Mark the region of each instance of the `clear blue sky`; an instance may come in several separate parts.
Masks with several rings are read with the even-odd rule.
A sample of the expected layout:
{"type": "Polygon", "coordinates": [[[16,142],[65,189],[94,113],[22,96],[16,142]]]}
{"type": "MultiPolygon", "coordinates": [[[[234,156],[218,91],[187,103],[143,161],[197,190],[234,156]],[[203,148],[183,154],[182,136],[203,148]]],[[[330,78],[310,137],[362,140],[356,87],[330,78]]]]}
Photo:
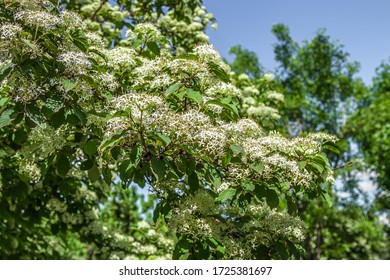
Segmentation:
{"type": "Polygon", "coordinates": [[[216,31],[208,31],[211,43],[219,50],[223,57],[229,59],[228,50],[233,45],[240,44],[245,48],[257,53],[262,64],[268,71],[274,70],[275,66],[273,50],[273,45],[276,41],[271,32],[272,26],[277,23],[283,23],[289,26],[291,34],[294,40],[300,43],[304,40],[311,39],[320,28],[325,28],[327,33],[332,39],[338,41],[350,55],[350,60],[360,62],[361,68],[359,75],[367,84],[371,84],[371,80],[375,73],[375,69],[383,61],[387,61],[390,56],[390,0],[330,0],[324,1],[302,0],[204,0],[204,4],[207,8],[217,19],[218,27],[216,31]]]}

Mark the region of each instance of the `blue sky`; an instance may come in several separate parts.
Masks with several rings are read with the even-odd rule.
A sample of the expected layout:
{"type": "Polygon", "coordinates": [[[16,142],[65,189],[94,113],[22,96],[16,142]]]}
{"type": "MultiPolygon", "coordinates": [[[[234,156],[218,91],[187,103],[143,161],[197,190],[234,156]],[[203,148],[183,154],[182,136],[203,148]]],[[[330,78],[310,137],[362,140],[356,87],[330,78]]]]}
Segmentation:
{"type": "Polygon", "coordinates": [[[371,80],[375,73],[375,69],[383,61],[387,61],[390,56],[390,0],[384,0],[337,0],[318,1],[308,0],[240,0],[204,0],[204,4],[209,12],[213,13],[218,23],[218,29],[214,31],[210,30],[207,32],[211,42],[220,52],[223,57],[229,59],[228,50],[233,45],[240,44],[245,48],[257,53],[262,64],[268,71],[272,71],[276,65],[274,61],[273,45],[276,41],[271,32],[272,26],[277,23],[283,23],[289,26],[291,34],[294,40],[300,43],[304,40],[311,39],[320,28],[324,28],[331,39],[339,42],[350,55],[350,60],[360,62],[361,68],[359,75],[367,84],[371,84],[371,80]]]}

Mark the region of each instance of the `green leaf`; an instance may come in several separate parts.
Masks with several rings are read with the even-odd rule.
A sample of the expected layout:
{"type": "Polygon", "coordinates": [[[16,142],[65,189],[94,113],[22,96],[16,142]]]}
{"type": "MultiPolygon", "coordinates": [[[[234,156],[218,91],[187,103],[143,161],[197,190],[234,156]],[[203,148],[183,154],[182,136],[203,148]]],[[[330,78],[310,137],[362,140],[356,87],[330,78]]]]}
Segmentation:
{"type": "Polygon", "coordinates": [[[317,171],[321,174],[324,170],[324,167],[314,162],[308,162],[307,165],[311,167],[313,170],[317,171]]]}
{"type": "Polygon", "coordinates": [[[78,83],[74,81],[69,79],[63,78],[61,78],[61,83],[64,87],[66,92],[68,92],[72,90],[77,84],[78,83]]]}
{"type": "Polygon", "coordinates": [[[286,260],[287,260],[289,256],[288,257],[288,253],[285,246],[281,243],[279,242],[277,243],[273,246],[276,251],[277,251],[281,258],[281,259],[286,260]]]}
{"type": "Polygon", "coordinates": [[[8,125],[12,122],[13,119],[10,117],[13,112],[13,110],[9,109],[7,110],[5,110],[0,116],[0,128],[1,128],[8,125]]]}
{"type": "Polygon", "coordinates": [[[330,142],[325,143],[322,147],[323,149],[331,151],[338,155],[340,155],[340,151],[338,147],[334,144],[330,142]]]}
{"type": "Polygon", "coordinates": [[[134,39],[131,44],[131,48],[135,49],[143,43],[143,40],[138,39],[134,39]]]}
{"type": "Polygon", "coordinates": [[[88,43],[86,38],[84,35],[82,30],[80,29],[76,29],[78,30],[75,30],[70,33],[71,39],[73,42],[81,51],[86,52],[87,50],[88,43]]]}
{"type": "Polygon", "coordinates": [[[93,161],[89,159],[88,160],[84,160],[86,161],[81,162],[80,166],[80,170],[87,170],[91,169],[94,165],[94,161],[93,161]]]}
{"type": "Polygon", "coordinates": [[[65,123],[65,110],[62,108],[57,112],[52,115],[50,119],[50,123],[54,128],[58,128],[65,123]]]}
{"type": "Polygon", "coordinates": [[[235,155],[239,154],[243,154],[245,153],[243,149],[240,145],[234,144],[233,143],[230,147],[234,154],[235,155]]]}
{"type": "Polygon", "coordinates": [[[188,175],[188,183],[190,188],[192,192],[194,192],[198,190],[200,185],[199,184],[199,179],[196,173],[197,172],[192,172],[192,173],[188,175]]]}
{"type": "Polygon", "coordinates": [[[257,197],[257,198],[261,200],[262,199],[267,195],[266,189],[264,185],[256,184],[255,186],[254,193],[257,197]]]}
{"type": "Polygon", "coordinates": [[[332,207],[333,205],[333,200],[331,196],[330,196],[328,192],[322,192],[322,195],[326,202],[329,207],[332,207]]]}
{"type": "Polygon", "coordinates": [[[174,85],[169,86],[165,92],[166,95],[169,95],[177,91],[182,85],[183,84],[178,83],[176,84],[172,84],[174,85]]]}
{"type": "Polygon", "coordinates": [[[111,137],[105,139],[101,144],[99,148],[102,152],[117,145],[117,144],[121,142],[123,133],[125,133],[122,131],[118,131],[116,134],[111,137]]]}
{"type": "Polygon", "coordinates": [[[11,99],[10,97],[4,97],[0,99],[0,113],[4,110],[8,103],[11,99]]]}
{"type": "Polygon", "coordinates": [[[266,201],[269,206],[269,207],[274,208],[278,207],[279,203],[279,199],[277,194],[275,190],[269,189],[266,193],[266,201]]]}
{"type": "Polygon", "coordinates": [[[100,173],[98,168],[95,163],[88,171],[88,175],[91,182],[93,183],[99,180],[100,178],[100,173]]]}
{"type": "Polygon", "coordinates": [[[37,46],[31,41],[27,39],[23,38],[20,38],[20,40],[27,44],[31,49],[37,50],[37,46]]]}
{"type": "Polygon", "coordinates": [[[235,195],[237,190],[232,188],[229,188],[221,192],[215,200],[218,202],[224,203],[226,201],[231,198],[235,195]]]}
{"type": "Polygon", "coordinates": [[[298,163],[299,168],[301,169],[305,168],[306,164],[306,162],[304,161],[302,161],[298,163]]]}
{"type": "Polygon", "coordinates": [[[286,196],[287,205],[288,209],[288,213],[291,215],[295,215],[297,212],[297,206],[294,202],[292,198],[290,196],[286,196]]]}
{"type": "Polygon", "coordinates": [[[2,67],[0,71],[0,83],[5,79],[12,70],[14,65],[11,61],[10,63],[7,64],[2,67]]]}
{"type": "Polygon", "coordinates": [[[229,76],[221,66],[211,61],[210,60],[207,64],[211,72],[221,80],[224,82],[228,82],[230,81],[230,77],[229,76]]]}
{"type": "Polygon", "coordinates": [[[239,116],[239,113],[237,107],[229,103],[224,102],[217,100],[210,100],[206,102],[205,105],[211,104],[212,105],[216,105],[222,107],[227,110],[233,113],[237,116],[239,116]]]}
{"type": "Polygon", "coordinates": [[[26,140],[28,136],[26,132],[25,133],[24,129],[20,129],[16,130],[12,136],[12,139],[15,143],[20,145],[21,144],[26,140]]]}
{"type": "Polygon", "coordinates": [[[59,154],[57,157],[57,170],[58,174],[64,177],[69,171],[71,167],[68,157],[64,154],[59,154]]]}
{"type": "Polygon", "coordinates": [[[184,89],[186,90],[182,91],[188,98],[193,100],[197,102],[198,104],[202,103],[203,99],[201,94],[197,91],[195,91],[191,89],[184,89]]]}
{"type": "Polygon", "coordinates": [[[209,245],[210,246],[213,248],[216,248],[221,244],[212,237],[208,237],[206,241],[209,245]]]}
{"type": "Polygon", "coordinates": [[[88,141],[85,146],[84,149],[85,153],[91,157],[95,154],[98,150],[99,141],[97,139],[93,139],[89,141],[88,141]]]}
{"type": "Polygon", "coordinates": [[[141,159],[143,149],[141,144],[137,144],[139,145],[136,145],[131,148],[130,155],[129,157],[132,163],[136,166],[138,165],[141,159]]]}
{"type": "Polygon", "coordinates": [[[107,64],[108,61],[108,57],[103,53],[98,50],[93,48],[94,49],[89,49],[89,52],[94,53],[101,57],[101,59],[102,57],[107,64]]]}
{"type": "Polygon", "coordinates": [[[160,54],[160,49],[157,43],[153,41],[148,41],[146,44],[149,50],[153,52],[155,55],[159,56],[160,54]]]}
{"type": "Polygon", "coordinates": [[[250,167],[253,170],[260,174],[261,174],[264,169],[264,166],[262,164],[258,163],[253,163],[255,164],[251,164],[250,167]]]}
{"type": "Polygon", "coordinates": [[[74,110],[75,115],[78,117],[82,124],[86,124],[87,120],[87,117],[83,110],[79,105],[75,104],[73,108],[74,110]]]}
{"type": "Polygon", "coordinates": [[[162,133],[158,133],[156,134],[161,141],[166,145],[168,145],[172,142],[171,141],[170,137],[169,137],[166,135],[162,133]]]}
{"type": "Polygon", "coordinates": [[[158,159],[160,158],[154,157],[153,157],[151,161],[151,165],[152,171],[158,181],[162,181],[163,180],[165,176],[167,171],[167,167],[163,160],[158,159]]]}

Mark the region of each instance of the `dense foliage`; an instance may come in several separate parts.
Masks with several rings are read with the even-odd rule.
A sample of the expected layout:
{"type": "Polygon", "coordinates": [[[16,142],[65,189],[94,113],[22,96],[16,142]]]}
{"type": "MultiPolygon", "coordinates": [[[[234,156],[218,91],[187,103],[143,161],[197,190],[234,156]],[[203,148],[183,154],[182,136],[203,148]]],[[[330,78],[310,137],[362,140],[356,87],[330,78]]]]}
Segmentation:
{"type": "MultiPolygon", "coordinates": [[[[208,44],[204,29],[214,20],[199,1],[105,1],[7,0],[0,3],[0,55],[0,258],[5,259],[63,259],[79,258],[102,259],[271,259],[299,258],[305,253],[302,246],[306,235],[305,219],[300,212],[302,201],[315,200],[327,207],[331,206],[330,187],[335,181],[325,150],[335,150],[336,137],[320,132],[313,132],[291,138],[269,129],[276,126],[284,99],[273,76],[262,72],[256,60],[247,73],[236,73],[221,58],[216,50],[208,44]],[[138,192],[139,187],[150,192],[145,199],[138,192]]],[[[235,54],[251,54],[237,47],[235,54]]]]}

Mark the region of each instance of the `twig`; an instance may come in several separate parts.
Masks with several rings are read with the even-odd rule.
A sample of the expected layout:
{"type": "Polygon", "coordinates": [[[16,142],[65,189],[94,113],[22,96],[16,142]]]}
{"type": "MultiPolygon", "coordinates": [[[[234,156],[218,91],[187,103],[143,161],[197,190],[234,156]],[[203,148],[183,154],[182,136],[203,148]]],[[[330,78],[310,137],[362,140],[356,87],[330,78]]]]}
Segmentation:
{"type": "Polygon", "coordinates": [[[91,20],[94,19],[94,18],[97,14],[102,8],[103,6],[106,2],[106,0],[102,0],[101,4],[100,5],[91,17],[91,20]]]}
{"type": "Polygon", "coordinates": [[[354,161],[351,161],[341,166],[335,168],[331,171],[335,171],[346,167],[354,163],[354,161]]]}

